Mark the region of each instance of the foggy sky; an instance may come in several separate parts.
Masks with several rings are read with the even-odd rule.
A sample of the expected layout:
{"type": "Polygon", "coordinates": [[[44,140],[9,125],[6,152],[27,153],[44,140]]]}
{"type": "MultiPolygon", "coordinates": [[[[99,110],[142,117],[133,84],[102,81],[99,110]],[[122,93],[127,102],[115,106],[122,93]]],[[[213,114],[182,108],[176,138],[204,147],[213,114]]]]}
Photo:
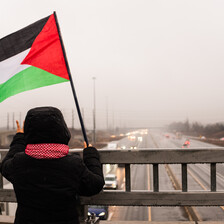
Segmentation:
{"type": "MultiPolygon", "coordinates": [[[[84,1],[70,0],[40,0],[36,1],[26,0],[15,1],[10,0],[1,2],[0,15],[0,38],[18,30],[56,11],[61,29],[62,35],[80,106],[84,112],[86,126],[92,127],[93,83],[92,77],[96,77],[96,99],[97,127],[114,126],[158,126],[175,121],[183,121],[187,119],[204,123],[224,122],[223,86],[224,80],[224,1],[212,0],[168,0],[161,1],[155,0],[115,0],[111,1],[99,0],[88,0],[84,1]]],[[[0,104],[0,115],[5,121],[7,112],[17,111],[17,120],[19,111],[24,116],[27,110],[33,107],[49,105],[63,109],[68,117],[75,106],[69,82],[25,92],[9,98],[0,104]]]]}

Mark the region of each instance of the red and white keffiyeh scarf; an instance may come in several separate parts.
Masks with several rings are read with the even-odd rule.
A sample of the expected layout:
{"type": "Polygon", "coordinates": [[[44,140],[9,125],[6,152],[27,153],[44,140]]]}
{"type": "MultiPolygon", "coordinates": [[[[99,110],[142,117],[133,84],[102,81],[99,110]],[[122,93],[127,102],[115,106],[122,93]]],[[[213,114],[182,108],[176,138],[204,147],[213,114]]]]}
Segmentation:
{"type": "Polygon", "coordinates": [[[37,159],[50,159],[59,158],[63,157],[67,155],[69,151],[69,147],[67,145],[61,144],[49,143],[45,144],[29,144],[26,146],[25,153],[28,155],[37,159]]]}

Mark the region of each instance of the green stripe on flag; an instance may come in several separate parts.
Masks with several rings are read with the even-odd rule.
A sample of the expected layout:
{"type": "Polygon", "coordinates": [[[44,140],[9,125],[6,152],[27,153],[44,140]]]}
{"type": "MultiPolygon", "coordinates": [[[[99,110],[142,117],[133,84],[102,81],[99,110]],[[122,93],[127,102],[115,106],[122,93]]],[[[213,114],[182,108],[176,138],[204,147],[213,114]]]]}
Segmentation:
{"type": "Polygon", "coordinates": [[[30,90],[41,87],[66,82],[70,80],[68,80],[60,77],[47,72],[41,69],[32,66],[18,73],[4,83],[0,85],[0,103],[4,100],[9,97],[25,91],[30,90]]]}

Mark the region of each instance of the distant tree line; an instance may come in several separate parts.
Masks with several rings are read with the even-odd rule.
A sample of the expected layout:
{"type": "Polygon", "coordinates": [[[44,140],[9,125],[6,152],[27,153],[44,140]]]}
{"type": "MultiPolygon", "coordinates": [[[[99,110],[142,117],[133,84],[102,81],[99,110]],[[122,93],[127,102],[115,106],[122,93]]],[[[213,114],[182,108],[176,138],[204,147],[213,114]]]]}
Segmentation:
{"type": "Polygon", "coordinates": [[[188,119],[184,122],[174,122],[169,125],[168,128],[170,131],[179,132],[180,132],[187,135],[197,136],[216,137],[218,138],[224,136],[224,124],[220,123],[211,124],[205,125],[203,125],[198,122],[189,123],[188,119]]]}

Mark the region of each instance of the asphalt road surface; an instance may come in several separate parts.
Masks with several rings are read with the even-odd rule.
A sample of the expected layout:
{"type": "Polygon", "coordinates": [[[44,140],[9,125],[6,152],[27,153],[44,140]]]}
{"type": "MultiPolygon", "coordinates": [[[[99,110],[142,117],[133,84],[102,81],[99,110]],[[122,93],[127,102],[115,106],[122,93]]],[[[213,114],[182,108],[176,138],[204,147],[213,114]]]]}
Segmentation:
{"type": "MultiPolygon", "coordinates": [[[[108,220],[122,220],[157,221],[188,221],[189,217],[183,207],[160,207],[116,206],[111,206],[109,209],[109,215],[108,220]]],[[[123,149],[128,149],[137,150],[143,148],[181,148],[186,138],[177,139],[175,136],[169,133],[165,133],[158,130],[146,130],[133,133],[117,142],[117,147],[123,149]]],[[[210,190],[210,169],[209,165],[203,164],[198,164],[194,165],[188,165],[188,190],[210,190]]],[[[131,186],[132,190],[152,190],[152,165],[131,165],[131,186]]],[[[224,207],[216,207],[198,207],[194,208],[200,221],[224,221],[224,207]]],[[[124,190],[125,184],[125,177],[124,168],[116,165],[110,166],[111,165],[104,166],[104,173],[114,173],[117,175],[118,183],[118,189],[124,190]]],[[[175,190],[168,175],[164,165],[159,165],[159,191],[168,190],[175,190]]],[[[222,163],[221,165],[217,165],[217,190],[224,190],[224,168],[222,163]]],[[[213,145],[194,140],[190,140],[190,148],[203,147],[218,147],[213,145]]],[[[181,165],[169,165],[177,178],[181,183],[181,165]]],[[[7,206],[7,213],[10,215],[15,215],[16,203],[10,203],[7,206]]],[[[4,188],[12,188],[11,184],[5,182],[4,188]]]]}
{"type": "MultiPolygon", "coordinates": [[[[116,206],[111,206],[109,209],[109,215],[108,220],[127,220],[156,221],[188,221],[190,218],[183,207],[160,207],[116,206]]],[[[175,135],[157,130],[148,130],[146,131],[140,131],[133,133],[117,142],[117,147],[123,149],[128,149],[137,150],[143,148],[181,148],[187,137],[183,137],[178,140],[175,135]]],[[[188,190],[210,190],[210,167],[206,164],[198,164],[194,165],[188,165],[188,190]]],[[[152,190],[152,165],[131,165],[131,190],[152,190]]],[[[220,207],[193,207],[199,220],[204,221],[224,221],[224,207],[220,207]]],[[[159,165],[159,191],[168,190],[175,190],[168,175],[164,165],[159,165]]],[[[125,177],[124,168],[114,165],[110,172],[117,173],[119,189],[124,191],[125,183],[125,177]]],[[[217,166],[217,190],[224,190],[224,173],[223,164],[217,166]]],[[[190,140],[190,144],[189,148],[204,147],[218,147],[213,145],[194,140],[190,140]]],[[[181,184],[181,165],[170,165],[170,167],[181,184]]]]}

